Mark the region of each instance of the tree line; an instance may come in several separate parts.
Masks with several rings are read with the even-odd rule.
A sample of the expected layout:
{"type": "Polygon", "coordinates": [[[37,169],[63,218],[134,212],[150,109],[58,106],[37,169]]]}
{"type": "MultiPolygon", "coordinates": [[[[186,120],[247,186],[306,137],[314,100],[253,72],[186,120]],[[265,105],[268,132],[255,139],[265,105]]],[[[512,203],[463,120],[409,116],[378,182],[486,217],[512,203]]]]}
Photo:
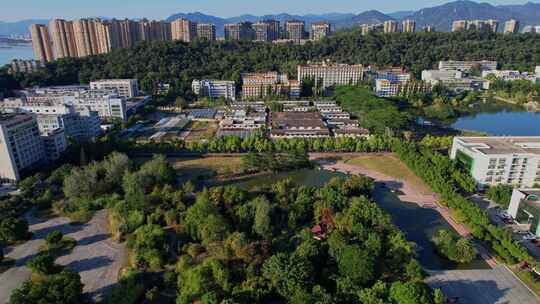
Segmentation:
{"type": "Polygon", "coordinates": [[[503,68],[512,68],[531,72],[540,62],[540,38],[535,35],[505,35],[486,32],[467,31],[452,33],[403,33],[388,35],[373,32],[363,37],[357,29],[338,33],[332,37],[318,42],[309,42],[302,46],[289,44],[281,45],[240,41],[218,42],[195,41],[189,44],[181,42],[142,42],[131,48],[115,50],[107,54],[82,58],[64,58],[48,64],[45,69],[35,73],[9,76],[5,67],[0,75],[0,88],[6,90],[24,86],[87,83],[91,80],[107,78],[139,78],[142,89],[151,94],[156,92],[159,83],[169,83],[173,87],[171,94],[178,96],[192,97],[191,80],[199,78],[231,79],[239,83],[243,72],[278,70],[296,77],[296,66],[307,61],[319,61],[327,59],[337,62],[381,66],[397,65],[407,67],[418,77],[423,69],[434,69],[438,60],[497,60],[503,68]]]}

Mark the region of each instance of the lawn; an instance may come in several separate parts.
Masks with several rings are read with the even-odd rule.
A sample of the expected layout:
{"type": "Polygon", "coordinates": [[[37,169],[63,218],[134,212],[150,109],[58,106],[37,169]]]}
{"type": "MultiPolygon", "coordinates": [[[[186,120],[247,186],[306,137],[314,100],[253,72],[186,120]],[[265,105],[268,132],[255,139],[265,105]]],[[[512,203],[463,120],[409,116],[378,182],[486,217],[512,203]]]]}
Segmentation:
{"type": "Polygon", "coordinates": [[[398,180],[406,180],[410,183],[423,194],[428,194],[432,193],[429,187],[405,165],[397,156],[390,154],[380,154],[378,155],[366,155],[343,158],[345,163],[357,166],[367,170],[375,171],[398,180]]]}
{"type": "Polygon", "coordinates": [[[177,171],[179,178],[184,181],[205,178],[226,178],[233,175],[243,173],[241,157],[237,156],[233,157],[213,156],[212,157],[192,158],[168,158],[168,160],[177,171]]]}

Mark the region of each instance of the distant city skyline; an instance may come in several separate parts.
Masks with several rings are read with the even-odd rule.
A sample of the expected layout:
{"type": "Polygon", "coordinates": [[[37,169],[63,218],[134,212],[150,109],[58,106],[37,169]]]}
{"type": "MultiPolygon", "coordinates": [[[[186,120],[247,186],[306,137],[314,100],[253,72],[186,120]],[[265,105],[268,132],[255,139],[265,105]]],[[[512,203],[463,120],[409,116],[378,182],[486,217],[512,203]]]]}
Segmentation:
{"type": "MultiPolygon", "coordinates": [[[[83,17],[97,16],[121,18],[137,18],[164,19],[175,13],[184,13],[199,12],[220,17],[231,17],[245,14],[260,15],[284,13],[301,15],[310,14],[339,13],[352,13],[356,14],[368,10],[378,10],[385,13],[413,10],[440,5],[452,1],[446,0],[413,0],[407,1],[381,0],[374,3],[369,1],[345,0],[326,1],[318,0],[298,0],[294,1],[278,0],[265,1],[231,0],[227,1],[217,0],[201,0],[188,2],[184,0],[130,0],[128,5],[127,1],[113,0],[96,0],[90,1],[54,0],[47,1],[39,0],[4,0],[9,3],[0,4],[0,21],[12,22],[27,19],[39,19],[62,18],[73,19],[83,17]]],[[[524,4],[527,0],[492,0],[475,2],[487,2],[493,5],[524,4]]]]}

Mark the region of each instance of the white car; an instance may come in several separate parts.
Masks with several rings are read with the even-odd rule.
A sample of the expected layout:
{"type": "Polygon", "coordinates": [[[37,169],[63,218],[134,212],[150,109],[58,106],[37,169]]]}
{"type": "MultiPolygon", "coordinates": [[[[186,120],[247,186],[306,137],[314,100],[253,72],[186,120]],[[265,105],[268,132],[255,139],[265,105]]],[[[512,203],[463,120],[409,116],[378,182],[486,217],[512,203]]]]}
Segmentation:
{"type": "Polygon", "coordinates": [[[498,216],[502,218],[503,219],[512,219],[512,218],[506,211],[502,211],[498,213],[498,216]]]}
{"type": "Polygon", "coordinates": [[[523,240],[534,240],[538,238],[537,236],[529,232],[529,233],[526,234],[522,236],[523,240]]]}

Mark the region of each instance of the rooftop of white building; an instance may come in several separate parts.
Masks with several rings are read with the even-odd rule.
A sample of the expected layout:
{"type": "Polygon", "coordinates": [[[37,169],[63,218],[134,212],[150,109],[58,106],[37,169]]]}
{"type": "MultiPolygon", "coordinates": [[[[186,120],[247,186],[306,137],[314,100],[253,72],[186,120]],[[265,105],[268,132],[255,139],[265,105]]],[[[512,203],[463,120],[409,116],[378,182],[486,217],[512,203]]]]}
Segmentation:
{"type": "Polygon", "coordinates": [[[455,139],[461,142],[465,145],[474,150],[487,155],[516,154],[531,154],[540,155],[540,135],[535,137],[456,137],[455,139]]]}

